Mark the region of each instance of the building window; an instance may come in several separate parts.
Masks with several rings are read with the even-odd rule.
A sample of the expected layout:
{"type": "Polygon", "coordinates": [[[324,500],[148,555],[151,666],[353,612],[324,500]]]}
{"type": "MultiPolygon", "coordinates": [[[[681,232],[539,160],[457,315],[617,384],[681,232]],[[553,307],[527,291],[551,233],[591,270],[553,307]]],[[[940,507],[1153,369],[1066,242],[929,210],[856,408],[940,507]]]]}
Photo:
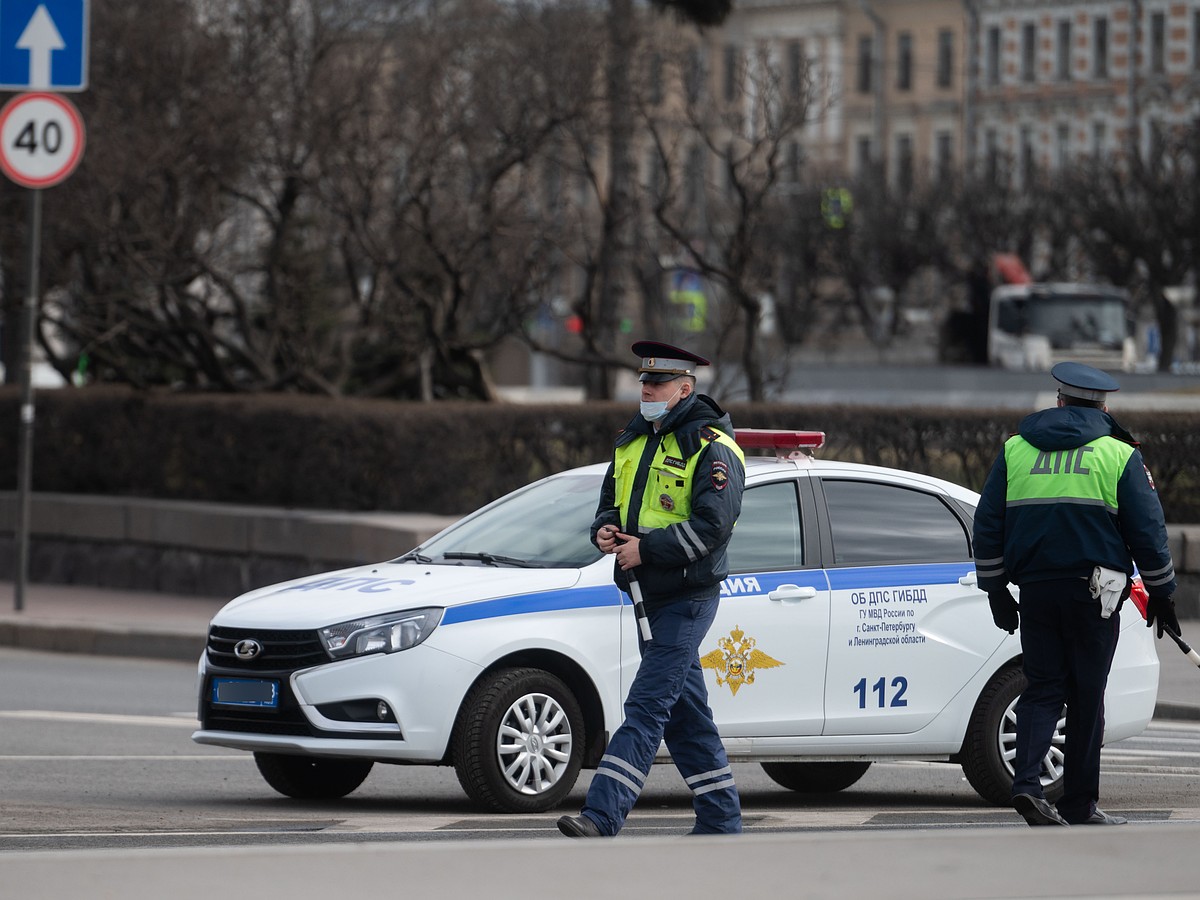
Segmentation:
{"type": "Polygon", "coordinates": [[[908,135],[899,135],[896,141],[896,188],[903,193],[907,193],[912,190],[913,180],[913,144],[912,137],[908,135]]]}
{"type": "Polygon", "coordinates": [[[1001,32],[999,27],[993,26],[988,28],[987,35],[986,62],[986,78],[988,86],[998,86],[1000,82],[1000,64],[1001,32]]]}
{"type": "Polygon", "coordinates": [[[704,208],[705,190],[705,152],[703,146],[696,144],[689,148],[685,170],[686,194],[686,206],[693,211],[700,211],[704,208]]]}
{"type": "Polygon", "coordinates": [[[1092,145],[1091,154],[1094,159],[1101,159],[1106,153],[1107,131],[1106,123],[1102,121],[1096,121],[1092,123],[1092,145]]]}
{"type": "Polygon", "coordinates": [[[1036,78],[1036,46],[1037,28],[1035,23],[1025,23],[1022,28],[1021,49],[1021,81],[1026,82],[1034,82],[1036,78]]]}
{"type": "Polygon", "coordinates": [[[803,155],[800,143],[796,141],[789,142],[786,169],[786,180],[791,183],[795,183],[799,182],[803,163],[803,155]]]}
{"type": "Polygon", "coordinates": [[[936,83],[939,88],[949,88],[953,86],[954,47],[953,41],[955,37],[950,29],[941,29],[938,34],[938,49],[936,83]]]}
{"type": "Polygon", "coordinates": [[[1070,20],[1063,19],[1058,22],[1057,31],[1056,76],[1059,81],[1067,81],[1071,79],[1072,48],[1071,44],[1072,26],[1070,20]]]}
{"type": "Polygon", "coordinates": [[[988,129],[985,133],[985,155],[986,177],[988,181],[994,183],[998,181],[999,171],[999,156],[998,135],[995,129],[988,129]]]}
{"type": "Polygon", "coordinates": [[[859,174],[865,174],[871,171],[872,163],[872,143],[870,137],[860,137],[857,141],[857,165],[859,174]]]}
{"type": "Polygon", "coordinates": [[[1022,184],[1027,187],[1032,184],[1035,168],[1035,153],[1032,126],[1026,125],[1020,128],[1020,172],[1022,184]]]}
{"type": "Polygon", "coordinates": [[[1057,126],[1056,135],[1056,168],[1060,171],[1064,171],[1069,164],[1070,156],[1070,126],[1066,123],[1061,123],[1057,126]]]}
{"type": "Polygon", "coordinates": [[[953,170],[953,133],[949,131],[939,131],[936,135],[936,171],[939,179],[948,179],[953,170]]]}
{"type": "Polygon", "coordinates": [[[656,50],[651,56],[649,63],[649,97],[650,103],[657,106],[663,102],[663,75],[664,63],[662,54],[656,50]]]}
{"type": "Polygon", "coordinates": [[[1108,19],[1104,17],[1097,17],[1093,24],[1093,46],[1092,50],[1093,70],[1093,76],[1098,79],[1107,78],[1109,74],[1109,44],[1108,19]]]}
{"type": "Polygon", "coordinates": [[[898,35],[897,52],[897,77],[896,88],[900,91],[908,91],[912,90],[913,56],[913,45],[912,34],[908,32],[903,32],[898,35]]]}
{"type": "Polygon", "coordinates": [[[694,104],[698,102],[703,91],[704,71],[704,63],[701,48],[694,46],[689,49],[688,55],[687,72],[685,80],[685,90],[688,102],[694,104]]]}
{"type": "Polygon", "coordinates": [[[724,98],[726,102],[732,102],[738,97],[739,79],[739,55],[737,46],[729,44],[724,47],[724,98]]]}
{"type": "Polygon", "coordinates": [[[796,97],[800,96],[804,89],[805,73],[804,52],[803,43],[797,39],[788,43],[787,58],[788,71],[787,78],[788,88],[791,96],[796,97]]]}
{"type": "Polygon", "coordinates": [[[1193,69],[1200,72],[1200,10],[1196,10],[1193,15],[1192,32],[1192,51],[1193,69]]]}
{"type": "Polygon", "coordinates": [[[1165,14],[1161,12],[1156,12],[1151,15],[1150,22],[1150,70],[1152,74],[1163,74],[1165,70],[1165,14]]]}
{"type": "Polygon", "coordinates": [[[871,93],[873,80],[872,72],[873,56],[873,42],[870,36],[859,37],[858,46],[857,89],[859,93],[871,93]]]}

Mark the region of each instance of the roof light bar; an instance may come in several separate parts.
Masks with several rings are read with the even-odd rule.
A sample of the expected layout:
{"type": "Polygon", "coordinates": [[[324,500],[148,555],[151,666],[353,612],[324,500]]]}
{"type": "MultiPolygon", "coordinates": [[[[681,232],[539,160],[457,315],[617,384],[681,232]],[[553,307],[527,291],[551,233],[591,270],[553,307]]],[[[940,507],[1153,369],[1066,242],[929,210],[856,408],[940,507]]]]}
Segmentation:
{"type": "Polygon", "coordinates": [[[815,431],[773,430],[769,429],[735,429],[734,438],[742,449],[773,449],[780,458],[796,458],[801,455],[811,455],[813,451],[823,446],[825,442],[825,432],[815,431]]]}

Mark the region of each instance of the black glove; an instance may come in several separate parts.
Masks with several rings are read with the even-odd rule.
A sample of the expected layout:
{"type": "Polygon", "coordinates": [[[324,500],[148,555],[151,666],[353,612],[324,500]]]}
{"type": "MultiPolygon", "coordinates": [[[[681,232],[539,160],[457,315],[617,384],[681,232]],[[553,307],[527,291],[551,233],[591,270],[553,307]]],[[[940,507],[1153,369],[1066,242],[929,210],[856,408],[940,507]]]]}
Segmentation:
{"type": "Polygon", "coordinates": [[[989,591],[988,598],[994,622],[997,627],[1011,634],[1016,633],[1019,623],[1018,603],[1007,587],[989,591]]]}
{"type": "Polygon", "coordinates": [[[1157,638],[1161,639],[1164,632],[1164,626],[1170,629],[1176,636],[1182,632],[1175,611],[1174,599],[1170,597],[1152,597],[1148,599],[1146,611],[1146,621],[1147,627],[1152,627],[1157,620],[1157,638]]]}

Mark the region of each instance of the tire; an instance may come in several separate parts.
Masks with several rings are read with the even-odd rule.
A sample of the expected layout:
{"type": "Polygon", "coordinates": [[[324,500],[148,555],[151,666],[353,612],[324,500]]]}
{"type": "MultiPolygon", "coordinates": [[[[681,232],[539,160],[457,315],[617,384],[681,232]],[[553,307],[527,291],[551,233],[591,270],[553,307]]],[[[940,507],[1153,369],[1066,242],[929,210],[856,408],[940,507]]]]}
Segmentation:
{"type": "Polygon", "coordinates": [[[312,800],[325,800],[342,798],[359,787],[368,776],[374,764],[371,760],[335,759],[256,752],[253,757],[262,776],[270,786],[283,795],[297,799],[312,800]]]}
{"type": "MultiPolygon", "coordinates": [[[[1015,750],[1015,704],[1026,683],[1020,668],[1010,667],[999,671],[983,690],[972,713],[964,743],[961,763],[967,780],[981,797],[993,805],[1010,806],[1015,750]]],[[[1053,802],[1063,794],[1063,776],[1065,709],[1052,738],[1051,750],[1044,762],[1040,781],[1046,798],[1053,802]]]]}
{"type": "Polygon", "coordinates": [[[509,813],[541,813],[560,805],[577,782],[582,763],[585,739],[581,707],[569,688],[558,677],[539,669],[519,668],[496,671],[484,679],[469,693],[462,706],[453,739],[453,761],[460,784],[471,800],[491,811],[509,813]]]}
{"type": "Polygon", "coordinates": [[[860,761],[843,762],[805,762],[761,763],[763,770],[771,779],[784,788],[803,793],[828,793],[844,790],[859,781],[872,763],[860,761]]]}

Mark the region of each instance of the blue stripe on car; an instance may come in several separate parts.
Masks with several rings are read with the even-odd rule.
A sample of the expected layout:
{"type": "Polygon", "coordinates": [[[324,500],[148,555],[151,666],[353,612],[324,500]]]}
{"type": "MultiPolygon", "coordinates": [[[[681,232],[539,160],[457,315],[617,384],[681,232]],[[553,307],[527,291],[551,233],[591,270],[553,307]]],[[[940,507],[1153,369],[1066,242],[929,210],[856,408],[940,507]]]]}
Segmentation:
{"type": "Polygon", "coordinates": [[[589,588],[570,589],[492,599],[447,608],[443,614],[441,625],[505,616],[554,611],[622,605],[622,595],[614,585],[589,588]]]}
{"type": "MultiPolygon", "coordinates": [[[[914,586],[956,583],[961,576],[973,570],[973,562],[942,563],[804,570],[730,576],[725,582],[726,586],[751,579],[757,580],[760,589],[756,594],[760,595],[788,583],[825,588],[825,578],[831,590],[851,590],[890,586],[914,586]]],[[[485,600],[446,608],[440,624],[445,625],[499,617],[534,613],[620,606],[630,602],[612,585],[584,588],[573,588],[485,600]]],[[[722,600],[734,600],[751,592],[734,589],[722,593],[722,600]]]]}

